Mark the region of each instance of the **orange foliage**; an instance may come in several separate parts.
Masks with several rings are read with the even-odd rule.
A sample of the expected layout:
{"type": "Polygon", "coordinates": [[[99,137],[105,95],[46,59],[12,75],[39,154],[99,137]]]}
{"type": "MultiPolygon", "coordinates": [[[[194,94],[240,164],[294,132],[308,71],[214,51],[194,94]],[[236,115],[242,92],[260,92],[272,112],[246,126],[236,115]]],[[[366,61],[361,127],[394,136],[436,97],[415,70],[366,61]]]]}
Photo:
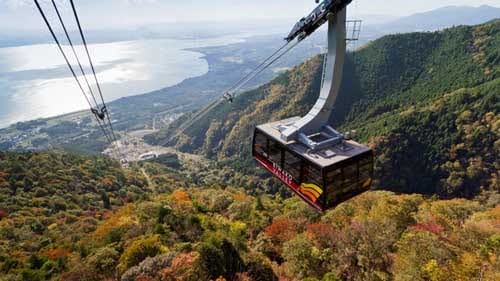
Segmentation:
{"type": "Polygon", "coordinates": [[[298,226],[296,222],[288,219],[283,218],[281,219],[274,219],[272,224],[266,227],[265,232],[274,242],[284,242],[289,240],[293,238],[297,233],[297,228],[298,226]]]}
{"type": "Polygon", "coordinates": [[[64,259],[68,257],[71,253],[70,251],[66,249],[62,249],[56,248],[57,249],[52,249],[47,251],[45,254],[45,256],[52,260],[64,259]]]}
{"type": "Polygon", "coordinates": [[[335,241],[337,240],[337,234],[333,226],[329,224],[321,223],[316,223],[306,226],[306,235],[308,239],[312,240],[317,243],[320,247],[324,248],[328,248],[333,246],[335,241]]]}
{"type": "Polygon", "coordinates": [[[234,194],[233,197],[234,201],[238,202],[242,202],[246,200],[247,198],[247,196],[245,194],[241,193],[236,193],[238,194],[234,194]]]}
{"type": "Polygon", "coordinates": [[[177,190],[173,192],[172,195],[171,195],[174,200],[180,202],[187,202],[191,201],[191,200],[187,192],[181,190],[177,190]]]}
{"type": "Polygon", "coordinates": [[[107,177],[103,178],[102,181],[103,186],[104,186],[108,188],[112,187],[114,185],[114,181],[113,178],[107,177]]]}
{"type": "Polygon", "coordinates": [[[125,228],[137,224],[137,220],[135,214],[136,210],[134,205],[130,204],[122,208],[115,213],[107,212],[106,215],[107,219],[101,224],[97,228],[92,235],[92,239],[96,241],[102,241],[111,231],[115,230],[120,227],[124,227],[125,228]]]}
{"type": "Polygon", "coordinates": [[[0,170],[0,178],[7,179],[9,176],[9,174],[5,172],[1,172],[0,170]]]}
{"type": "Polygon", "coordinates": [[[197,274],[194,271],[195,266],[199,259],[199,253],[195,252],[180,254],[174,258],[170,267],[163,270],[161,274],[162,274],[162,280],[189,280],[189,277],[193,277],[197,274]]]}

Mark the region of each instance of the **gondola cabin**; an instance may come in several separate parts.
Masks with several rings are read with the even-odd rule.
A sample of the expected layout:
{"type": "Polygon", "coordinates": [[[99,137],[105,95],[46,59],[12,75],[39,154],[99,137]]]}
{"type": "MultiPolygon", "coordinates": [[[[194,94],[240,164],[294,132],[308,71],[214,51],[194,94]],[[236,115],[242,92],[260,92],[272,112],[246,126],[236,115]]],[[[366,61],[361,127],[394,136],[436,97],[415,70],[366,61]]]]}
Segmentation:
{"type": "MultiPolygon", "coordinates": [[[[295,141],[285,143],[280,137],[280,132],[278,128],[281,122],[273,122],[256,127],[253,139],[253,156],[256,161],[275,176],[312,207],[322,211],[333,208],[341,203],[370,189],[372,184],[373,172],[373,152],[370,148],[351,140],[345,140],[341,144],[325,148],[319,151],[312,152],[304,145],[295,141]]],[[[321,138],[320,134],[311,138],[321,138]]]]}

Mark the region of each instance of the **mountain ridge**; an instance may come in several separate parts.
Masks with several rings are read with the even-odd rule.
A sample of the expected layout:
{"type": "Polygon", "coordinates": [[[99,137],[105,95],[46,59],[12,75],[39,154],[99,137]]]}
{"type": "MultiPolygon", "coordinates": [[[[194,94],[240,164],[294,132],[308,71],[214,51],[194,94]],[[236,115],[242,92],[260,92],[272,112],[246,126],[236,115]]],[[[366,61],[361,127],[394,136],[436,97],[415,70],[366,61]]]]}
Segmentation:
{"type": "MultiPolygon", "coordinates": [[[[332,121],[341,130],[359,129],[357,138],[370,143],[377,153],[377,188],[397,191],[372,190],[323,213],[317,212],[295,196],[274,190],[272,181],[261,171],[255,169],[250,156],[251,133],[255,124],[305,114],[316,100],[321,82],[322,58],[318,56],[282,74],[270,83],[236,97],[234,103],[220,105],[173,143],[183,150],[197,152],[220,162],[207,164],[197,159],[156,159],[170,167],[152,162],[131,163],[130,168],[122,168],[119,162],[102,157],[77,155],[61,151],[37,152],[0,152],[0,281],[36,281],[49,280],[82,281],[120,280],[124,281],[225,280],[238,281],[283,280],[336,281],[395,280],[399,281],[500,280],[500,182],[499,178],[500,130],[500,21],[472,27],[459,27],[439,32],[386,36],[347,58],[343,85],[332,121]]],[[[150,141],[162,141],[170,132],[164,131],[159,135],[150,137],[150,141]]]]}
{"type": "MultiPolygon", "coordinates": [[[[500,64],[500,20],[476,26],[462,26],[431,33],[416,33],[386,36],[371,43],[354,54],[355,59],[348,57],[344,71],[344,79],[331,122],[343,131],[358,129],[358,138],[363,142],[400,131],[405,112],[412,107],[416,110],[423,108],[449,93],[462,89],[480,93],[477,101],[481,106],[481,111],[476,111],[468,104],[464,109],[455,103],[450,106],[449,112],[443,112],[445,118],[441,118],[439,126],[458,122],[459,115],[454,110],[473,111],[474,121],[481,122],[485,114],[492,113],[491,126],[498,121],[498,99],[494,93],[499,88],[500,64]]],[[[253,129],[255,125],[298,115],[304,115],[316,100],[320,85],[321,57],[316,57],[284,74],[267,84],[255,90],[241,94],[233,104],[223,104],[212,110],[203,119],[186,130],[173,144],[181,150],[200,153],[217,160],[229,162],[246,171],[252,170],[250,142],[253,129]]],[[[416,192],[415,188],[431,184],[429,188],[419,191],[425,193],[437,193],[443,196],[471,196],[466,187],[461,185],[455,190],[447,190],[442,182],[453,173],[444,172],[430,179],[425,173],[435,175],[445,161],[450,146],[457,145],[463,131],[459,132],[458,127],[445,125],[446,130],[451,130],[453,138],[446,138],[445,142],[439,141],[438,131],[433,133],[436,143],[424,147],[426,157],[420,165],[428,167],[418,174],[422,179],[413,184],[408,183],[391,186],[400,186],[395,191],[416,192]]],[[[155,143],[163,138],[180,123],[182,119],[156,136],[150,136],[149,141],[155,143]]],[[[489,158],[486,169],[494,174],[496,160],[489,158]]],[[[410,170],[399,176],[408,182],[414,178],[410,170]]],[[[415,122],[424,132],[427,125],[416,118],[415,122]]],[[[495,151],[495,144],[488,141],[486,145],[488,151],[495,151]]],[[[485,134],[494,138],[499,133],[490,129],[485,134]]],[[[403,131],[401,141],[407,140],[403,131]]],[[[478,185],[470,190],[478,190],[478,185]]]]}
{"type": "Polygon", "coordinates": [[[380,25],[379,28],[386,29],[391,33],[406,32],[410,30],[417,31],[433,31],[445,28],[462,25],[476,25],[500,18],[500,8],[488,5],[482,5],[477,7],[469,6],[457,6],[451,5],[429,11],[417,13],[380,25]]]}

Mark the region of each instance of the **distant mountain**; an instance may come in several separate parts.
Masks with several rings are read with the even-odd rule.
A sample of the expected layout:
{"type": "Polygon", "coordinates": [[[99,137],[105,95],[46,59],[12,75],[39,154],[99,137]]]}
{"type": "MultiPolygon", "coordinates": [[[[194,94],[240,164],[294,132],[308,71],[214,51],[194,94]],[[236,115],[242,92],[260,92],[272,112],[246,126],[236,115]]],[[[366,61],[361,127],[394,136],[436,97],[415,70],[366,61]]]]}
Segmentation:
{"type": "MultiPolygon", "coordinates": [[[[432,33],[416,33],[387,36],[375,41],[348,58],[341,93],[336,105],[333,123],[342,130],[356,129],[361,140],[372,142],[378,153],[378,176],[383,187],[388,186],[394,190],[405,192],[437,193],[445,197],[462,196],[472,196],[482,189],[499,188],[491,175],[496,174],[496,169],[499,144],[500,104],[497,96],[500,91],[500,20],[491,23],[477,26],[463,26],[432,33]]],[[[258,124],[304,114],[311,108],[318,94],[321,78],[321,59],[317,57],[281,75],[270,83],[252,91],[240,95],[233,104],[224,104],[211,110],[207,116],[186,130],[172,145],[184,151],[197,152],[220,161],[226,160],[243,169],[254,167],[250,155],[252,130],[258,124]]],[[[180,121],[148,140],[154,143],[163,143],[180,121]]]]}
{"type": "Polygon", "coordinates": [[[479,7],[463,6],[449,6],[426,12],[414,14],[409,16],[398,19],[382,25],[383,29],[385,29],[390,33],[399,32],[422,31],[432,31],[454,26],[463,25],[475,25],[484,23],[491,20],[500,18],[500,9],[492,6],[484,5],[479,7]]]}

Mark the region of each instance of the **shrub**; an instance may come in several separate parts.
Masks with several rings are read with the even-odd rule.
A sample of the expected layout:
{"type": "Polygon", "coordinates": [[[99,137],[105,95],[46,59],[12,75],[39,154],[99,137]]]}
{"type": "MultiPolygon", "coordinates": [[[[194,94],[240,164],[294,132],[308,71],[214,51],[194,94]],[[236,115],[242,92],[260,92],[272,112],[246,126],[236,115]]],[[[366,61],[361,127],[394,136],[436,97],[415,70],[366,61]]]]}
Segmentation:
{"type": "Polygon", "coordinates": [[[287,263],[287,267],[291,274],[301,279],[308,277],[313,277],[321,271],[317,269],[320,263],[317,257],[313,253],[313,245],[306,237],[302,235],[298,235],[298,236],[284,244],[283,253],[284,258],[287,263]]]}
{"type": "Polygon", "coordinates": [[[253,280],[262,280],[277,281],[278,279],[273,270],[270,262],[264,258],[256,254],[252,254],[246,259],[250,261],[246,264],[246,272],[249,277],[253,280]]]}
{"type": "Polygon", "coordinates": [[[161,270],[167,268],[172,264],[172,260],[174,259],[175,255],[174,253],[169,253],[161,255],[154,257],[148,257],[138,265],[130,268],[121,276],[121,281],[135,281],[139,277],[150,277],[157,280],[161,270]]]}
{"type": "Polygon", "coordinates": [[[238,252],[230,242],[224,239],[220,246],[205,242],[200,247],[198,251],[200,254],[200,260],[201,264],[211,279],[215,279],[221,276],[229,280],[233,280],[238,272],[245,272],[245,265],[238,252]]]}
{"type": "Polygon", "coordinates": [[[141,262],[148,257],[154,257],[161,253],[166,251],[166,247],[163,246],[160,240],[160,235],[153,235],[155,236],[141,238],[132,242],[125,250],[120,259],[119,268],[122,273],[131,267],[137,265],[141,262]]]}
{"type": "Polygon", "coordinates": [[[161,275],[161,280],[168,281],[178,281],[176,280],[195,281],[208,280],[208,276],[202,267],[200,267],[200,254],[196,252],[192,252],[188,253],[184,253],[180,254],[173,259],[170,267],[163,269],[161,275]]]}
{"type": "Polygon", "coordinates": [[[93,271],[103,275],[109,276],[113,274],[117,265],[120,255],[114,248],[106,247],[98,250],[92,255],[87,258],[87,264],[91,267],[93,271]]]}

